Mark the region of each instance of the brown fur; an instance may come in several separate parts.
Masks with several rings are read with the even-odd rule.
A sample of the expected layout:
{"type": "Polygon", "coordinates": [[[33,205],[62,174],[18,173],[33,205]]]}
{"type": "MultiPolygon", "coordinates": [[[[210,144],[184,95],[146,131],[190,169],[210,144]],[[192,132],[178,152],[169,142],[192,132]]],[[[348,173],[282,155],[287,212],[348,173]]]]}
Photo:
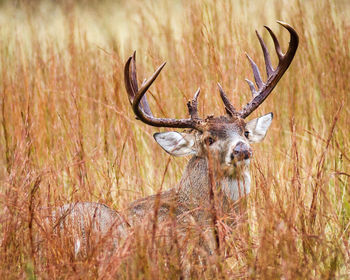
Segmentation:
{"type": "MultiPolygon", "coordinates": [[[[192,157],[188,163],[181,179],[177,186],[161,193],[133,201],[126,210],[119,213],[102,204],[94,203],[80,203],[65,205],[56,212],[61,218],[60,225],[76,224],[77,230],[82,234],[82,238],[77,238],[76,242],[83,242],[83,247],[88,245],[86,234],[87,228],[91,228],[93,233],[103,235],[113,233],[116,239],[126,235],[129,230],[138,225],[147,223],[157,217],[157,223],[165,223],[174,218],[185,228],[189,222],[202,226],[212,224],[214,198],[215,198],[217,214],[230,217],[236,208],[236,202],[229,198],[223,190],[222,182],[237,182],[243,178],[242,173],[247,172],[246,168],[241,168],[235,165],[225,167],[223,161],[233,137],[242,136],[245,125],[243,119],[222,117],[216,118],[206,118],[206,128],[205,132],[191,131],[197,137],[198,154],[192,157]],[[217,147],[211,149],[206,142],[208,136],[215,138],[217,147]],[[210,169],[213,175],[215,196],[213,199],[211,183],[209,175],[210,169]]],[[[116,245],[118,241],[112,241],[116,245]]]]}

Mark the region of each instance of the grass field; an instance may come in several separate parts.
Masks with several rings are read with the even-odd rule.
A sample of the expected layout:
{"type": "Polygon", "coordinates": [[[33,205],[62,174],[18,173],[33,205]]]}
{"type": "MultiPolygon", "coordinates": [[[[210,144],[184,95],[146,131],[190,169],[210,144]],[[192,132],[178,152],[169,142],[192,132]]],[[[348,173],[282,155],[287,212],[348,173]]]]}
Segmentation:
{"type": "MultiPolygon", "coordinates": [[[[5,279],[179,279],[183,273],[178,248],[152,247],[147,241],[149,236],[141,236],[105,264],[94,253],[82,259],[75,259],[72,250],[56,240],[49,243],[53,247],[40,254],[35,248],[33,240],[40,223],[36,217],[41,209],[78,201],[91,201],[104,203],[114,209],[124,209],[131,201],[173,186],[178,182],[188,158],[171,158],[154,142],[152,134],[158,130],[135,120],[127,99],[123,81],[123,67],[128,57],[136,50],[139,76],[140,80],[150,75],[159,64],[166,60],[168,64],[149,91],[149,102],[157,116],[186,117],[186,102],[200,85],[202,90],[199,105],[200,115],[224,114],[216,83],[221,83],[237,107],[244,105],[250,98],[250,91],[243,78],[253,78],[245,51],[263,68],[263,56],[254,31],[259,30],[273,55],[273,45],[262,25],[269,25],[280,39],[283,49],[287,49],[289,34],[275,22],[280,19],[292,25],[300,35],[300,45],[293,63],[271,95],[252,117],[273,111],[275,117],[264,143],[254,147],[254,158],[251,165],[253,183],[247,206],[248,219],[242,227],[229,229],[224,233],[225,241],[218,254],[205,264],[193,263],[190,268],[190,279],[348,279],[350,275],[350,152],[350,6],[348,1],[285,1],[199,1],[106,1],[58,1],[0,1],[0,275],[5,279]]],[[[186,244],[191,252],[191,239],[186,244]]]]}

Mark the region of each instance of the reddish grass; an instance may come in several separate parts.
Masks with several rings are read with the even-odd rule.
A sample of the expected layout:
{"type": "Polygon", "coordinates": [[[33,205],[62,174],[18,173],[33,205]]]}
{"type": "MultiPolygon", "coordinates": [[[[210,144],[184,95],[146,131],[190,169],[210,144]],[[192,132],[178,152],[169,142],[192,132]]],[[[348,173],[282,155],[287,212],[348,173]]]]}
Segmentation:
{"type": "Polygon", "coordinates": [[[0,136],[0,271],[3,278],[100,278],[147,279],[184,277],[185,270],[189,278],[302,279],[345,279],[349,277],[349,223],[350,211],[349,192],[350,56],[349,44],[350,26],[347,20],[350,9],[347,1],[195,1],[154,1],[143,3],[136,1],[84,1],[55,3],[35,1],[28,5],[21,1],[1,3],[0,54],[1,121],[0,136]],[[253,31],[257,28],[272,48],[272,44],[261,26],[268,25],[276,30],[285,50],[288,42],[288,34],[276,24],[275,20],[283,20],[295,27],[300,36],[300,45],[293,63],[272,94],[253,116],[273,111],[276,116],[264,144],[255,148],[252,165],[253,189],[247,201],[247,218],[238,226],[232,228],[222,222],[219,228],[222,243],[216,256],[210,256],[197,245],[199,236],[191,235],[182,243],[173,235],[173,246],[167,246],[160,225],[154,227],[152,243],[152,231],[135,231],[109,260],[99,258],[98,250],[82,258],[75,258],[72,244],[52,233],[46,235],[45,251],[36,251],[35,234],[44,231],[40,214],[45,209],[77,201],[92,201],[104,203],[115,209],[123,209],[133,200],[174,186],[179,179],[187,159],[170,159],[153,140],[152,135],[156,130],[135,120],[127,100],[123,84],[123,65],[132,51],[137,49],[140,80],[148,76],[165,59],[168,64],[150,90],[149,102],[158,116],[179,117],[186,115],[186,102],[200,85],[202,90],[199,107],[202,115],[223,113],[215,82],[221,82],[236,107],[246,103],[249,97],[249,90],[243,79],[252,75],[244,54],[245,50],[262,66],[263,58],[253,31]],[[196,257],[197,253],[209,260],[201,263],[196,257]],[[190,265],[186,268],[182,258],[186,259],[190,265]]]}

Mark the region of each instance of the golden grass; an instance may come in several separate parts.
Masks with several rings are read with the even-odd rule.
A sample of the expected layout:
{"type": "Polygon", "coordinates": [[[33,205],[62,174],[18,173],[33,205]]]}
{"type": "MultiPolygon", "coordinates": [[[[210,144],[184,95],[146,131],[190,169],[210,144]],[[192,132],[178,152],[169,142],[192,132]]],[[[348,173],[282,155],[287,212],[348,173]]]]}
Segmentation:
{"type": "MultiPolygon", "coordinates": [[[[246,50],[262,67],[263,57],[253,30],[258,29],[268,43],[272,53],[272,42],[262,27],[267,24],[276,32],[285,50],[288,43],[288,33],[274,22],[281,20],[290,23],[299,33],[300,45],[293,63],[272,94],[253,116],[273,111],[275,118],[264,144],[255,147],[255,155],[252,165],[253,190],[248,199],[248,219],[241,229],[231,229],[216,260],[204,264],[194,262],[190,269],[191,278],[304,279],[345,279],[349,277],[350,157],[349,151],[350,99],[350,27],[348,19],[350,8],[347,1],[162,1],[61,1],[60,2],[34,1],[29,5],[19,1],[2,1],[0,7],[0,86],[1,90],[0,143],[0,273],[5,278],[65,278],[178,279],[183,273],[178,248],[167,249],[160,240],[155,254],[149,247],[147,234],[136,238],[136,243],[126,247],[106,264],[93,255],[78,261],[72,257],[71,250],[57,241],[51,240],[52,247],[42,254],[35,250],[33,232],[37,226],[36,215],[41,209],[76,201],[94,201],[104,203],[115,209],[122,209],[135,199],[158,192],[164,179],[163,189],[176,185],[187,159],[169,158],[153,140],[152,134],[158,130],[135,120],[128,103],[123,83],[123,66],[128,56],[136,49],[140,80],[149,75],[165,59],[168,64],[150,90],[149,99],[154,112],[159,116],[182,117],[186,115],[185,103],[200,85],[202,91],[200,102],[200,114],[223,114],[216,84],[219,80],[237,107],[243,105],[250,97],[244,78],[253,76],[244,54],[246,50]],[[168,159],[171,164],[163,177],[168,159]]],[[[189,255],[195,242],[187,241],[189,255]]]]}

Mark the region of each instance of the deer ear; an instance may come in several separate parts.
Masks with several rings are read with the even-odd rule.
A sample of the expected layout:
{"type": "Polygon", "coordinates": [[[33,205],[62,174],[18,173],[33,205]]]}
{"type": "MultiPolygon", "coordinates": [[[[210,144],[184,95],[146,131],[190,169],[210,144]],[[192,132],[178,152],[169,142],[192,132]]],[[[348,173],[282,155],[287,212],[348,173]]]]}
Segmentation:
{"type": "Polygon", "coordinates": [[[273,117],[273,113],[270,113],[260,117],[252,120],[247,123],[245,128],[247,133],[248,131],[247,137],[250,142],[258,142],[262,141],[265,137],[268,129],[270,127],[273,117]]]}
{"type": "Polygon", "coordinates": [[[195,137],[193,134],[173,132],[166,132],[162,133],[155,133],[153,136],[157,143],[168,153],[175,156],[184,156],[192,154],[196,154],[197,151],[195,147],[195,137]]]}

